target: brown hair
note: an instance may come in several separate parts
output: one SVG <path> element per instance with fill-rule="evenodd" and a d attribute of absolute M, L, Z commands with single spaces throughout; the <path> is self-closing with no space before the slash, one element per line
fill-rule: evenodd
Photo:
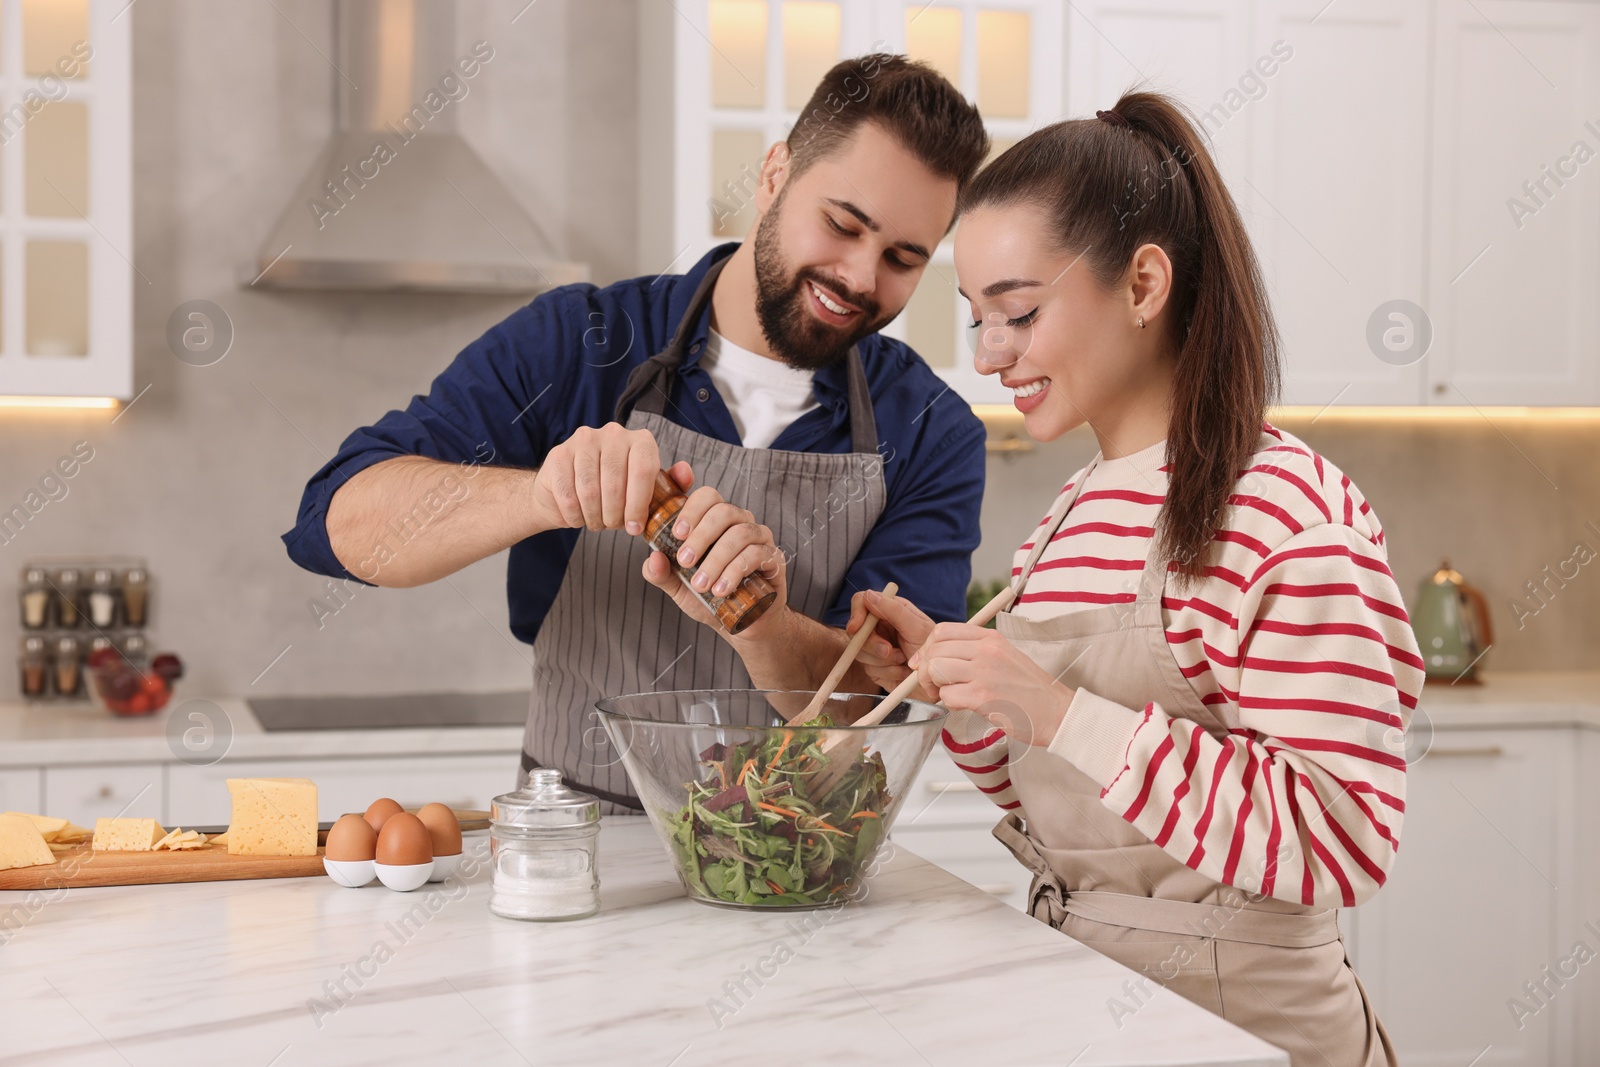
<path fill-rule="evenodd" d="M 954 180 L 963 188 L 971 179 L 989 151 L 989 139 L 979 113 L 950 82 L 931 67 L 900 55 L 874 53 L 841 61 L 825 74 L 786 139 L 791 153 L 791 179 L 840 148 L 869 120 L 878 124 L 935 174 Z"/>
<path fill-rule="evenodd" d="M 1157 92 L 1128 92 L 1104 118 L 1064 121 L 1034 132 L 994 160 L 962 193 L 959 213 L 987 203 L 1031 203 L 1046 210 L 1061 248 L 1073 256 L 1081 253 L 1093 276 L 1108 288 L 1123 280 L 1137 248 L 1150 242 L 1163 248 L 1174 266 L 1166 319 L 1177 353 L 1167 445 L 1169 484 L 1158 533 L 1160 551 L 1189 579 L 1205 575 L 1205 560 L 1236 484 L 1257 446 L 1269 402 L 1276 397 L 1279 380 L 1279 342 L 1259 266 L 1237 209 L 1194 124 L 1176 102 Z"/>

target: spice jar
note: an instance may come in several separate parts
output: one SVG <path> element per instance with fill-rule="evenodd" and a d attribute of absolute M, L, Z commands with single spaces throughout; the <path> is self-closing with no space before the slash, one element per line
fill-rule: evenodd
<path fill-rule="evenodd" d="M 63 696 L 75 696 L 79 694 L 82 684 L 83 673 L 80 657 L 80 645 L 77 637 L 63 636 L 57 642 L 55 648 L 54 677 L 56 694 Z"/>
<path fill-rule="evenodd" d="M 495 798 L 491 806 L 491 858 L 493 870 L 489 908 L 495 914 L 514 919 L 548 921 L 574 919 L 593 915 L 599 907 L 596 855 L 600 816 L 597 797 L 565 787 L 558 769 L 534 768 L 524 788 Z"/>
<path fill-rule="evenodd" d="M 125 571 L 122 577 L 122 595 L 126 625 L 132 627 L 142 627 L 146 625 L 149 587 L 147 571 L 141 567 L 133 567 Z"/>
<path fill-rule="evenodd" d="M 81 574 L 76 568 L 64 568 L 56 574 L 55 584 L 58 624 L 63 628 L 77 628 L 82 620 L 81 602 Z"/>
<path fill-rule="evenodd" d="M 88 616 L 92 625 L 99 629 L 107 629 L 115 624 L 117 616 L 117 603 L 118 599 L 114 572 L 106 568 L 97 568 L 91 574 L 90 584 L 86 599 L 88 608 Z"/>
<path fill-rule="evenodd" d="M 44 570 L 36 567 L 27 567 L 22 574 L 20 597 L 21 623 L 24 629 L 39 630 L 47 628 L 50 622 L 49 607 L 52 595 Z"/>
<path fill-rule="evenodd" d="M 21 692 L 25 697 L 41 697 L 46 695 L 48 667 L 45 639 L 38 636 L 25 637 L 22 643 L 22 654 L 19 660 L 19 675 Z"/>
<path fill-rule="evenodd" d="M 644 536 L 651 546 L 665 555 L 686 587 L 707 607 L 721 626 L 731 634 L 738 634 L 762 616 L 775 601 L 777 592 L 760 574 L 752 573 L 726 597 L 718 597 L 695 589 L 692 583 L 694 569 L 679 563 L 676 556 L 683 543 L 672 534 L 673 523 L 687 501 L 687 496 L 666 471 L 660 471 L 656 480 Z"/>

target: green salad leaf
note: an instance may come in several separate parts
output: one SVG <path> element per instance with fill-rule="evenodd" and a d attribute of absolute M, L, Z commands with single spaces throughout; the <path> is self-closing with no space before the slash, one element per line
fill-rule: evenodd
<path fill-rule="evenodd" d="M 883 817 L 893 799 L 887 789 L 887 772 L 880 754 L 860 755 L 824 797 L 811 795 L 825 762 L 819 729 L 809 727 L 775 731 L 763 741 L 713 745 L 700 754 L 708 773 L 700 780 L 687 783 L 685 806 L 667 815 L 675 858 L 689 888 L 700 895 L 730 903 L 773 906 L 817 905 L 841 898 L 883 838 Z"/>

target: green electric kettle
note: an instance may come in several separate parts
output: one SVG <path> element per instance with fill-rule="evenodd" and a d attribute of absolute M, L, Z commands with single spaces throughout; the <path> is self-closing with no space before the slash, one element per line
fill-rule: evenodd
<path fill-rule="evenodd" d="M 1434 574 L 1422 582 L 1416 604 L 1411 613 L 1411 623 L 1421 651 L 1428 680 L 1475 682 L 1482 655 L 1493 642 L 1487 601 L 1479 591 L 1467 583 L 1446 559 Z"/>

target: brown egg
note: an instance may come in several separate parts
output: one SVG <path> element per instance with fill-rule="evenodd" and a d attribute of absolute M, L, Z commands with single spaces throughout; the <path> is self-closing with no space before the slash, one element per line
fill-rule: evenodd
<path fill-rule="evenodd" d="M 459 821 L 451 808 L 435 801 L 426 805 L 417 812 L 417 816 L 429 830 L 432 844 L 432 853 L 434 857 L 459 855 L 462 851 L 462 838 Z"/>
<path fill-rule="evenodd" d="M 334 861 L 366 861 L 375 859 L 378 833 L 364 817 L 352 814 L 341 816 L 328 831 L 325 846 L 325 857 Z"/>
<path fill-rule="evenodd" d="M 380 864 L 403 866 L 427 863 L 432 861 L 431 839 L 428 829 L 417 816 L 401 811 L 388 817 L 377 837 L 376 860 Z"/>
<path fill-rule="evenodd" d="M 403 811 L 402 807 L 394 800 L 387 798 L 380 798 L 372 803 L 365 813 L 365 819 L 372 827 L 374 831 L 380 833 L 386 820 L 394 814 Z"/>

